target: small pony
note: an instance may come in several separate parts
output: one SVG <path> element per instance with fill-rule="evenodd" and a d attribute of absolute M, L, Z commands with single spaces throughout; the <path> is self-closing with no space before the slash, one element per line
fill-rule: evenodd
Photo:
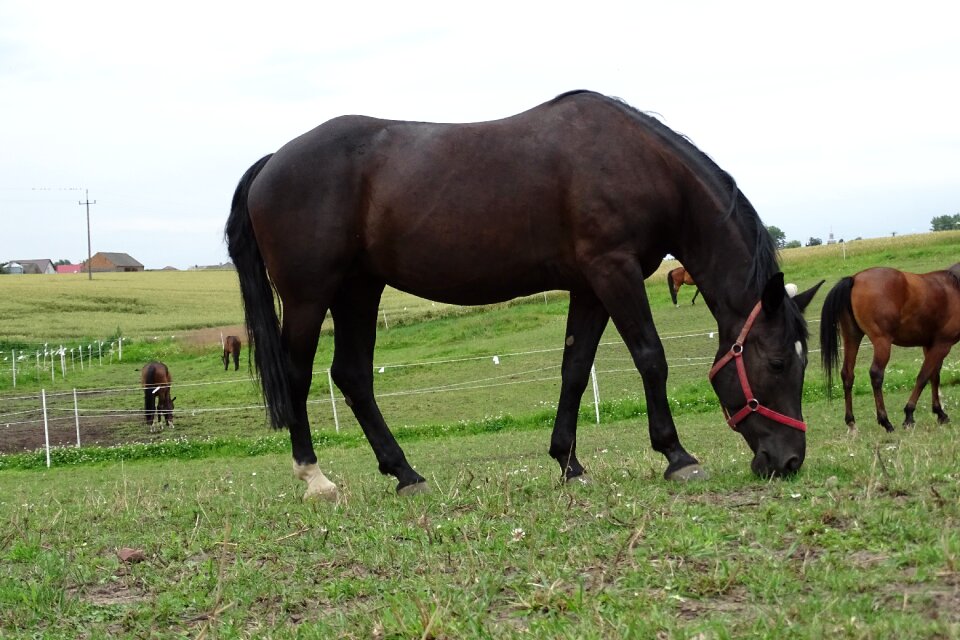
<path fill-rule="evenodd" d="M 231 335 L 225 338 L 223 348 L 222 360 L 226 371 L 228 370 L 230 358 L 232 357 L 236 371 L 239 367 L 239 359 L 241 348 L 241 340 L 235 336 Z"/>
<path fill-rule="evenodd" d="M 157 421 L 158 428 L 162 428 L 160 423 L 162 417 L 165 422 L 171 429 L 174 425 L 173 414 L 175 397 L 171 398 L 171 385 L 172 379 L 168 367 L 161 362 L 151 361 L 141 371 L 141 383 L 144 389 L 144 402 L 145 420 L 152 432 L 154 417 Z"/>
<path fill-rule="evenodd" d="M 677 299 L 677 291 L 681 285 L 689 285 L 695 287 L 695 293 L 690 304 L 695 304 L 696 297 L 699 295 L 699 289 L 690 275 L 684 267 L 680 266 L 672 270 L 667 273 L 667 280 L 671 298 L 675 306 L 679 306 Z"/>
<path fill-rule="evenodd" d="M 929 380 L 932 394 L 932 409 L 941 425 L 950 421 L 942 406 L 939 391 L 941 365 L 954 344 L 960 341 L 960 262 L 947 269 L 923 274 L 909 273 L 886 267 L 874 267 L 841 279 L 828 294 L 824 302 L 821 318 L 821 360 L 827 375 L 828 389 L 832 384 L 833 373 L 839 366 L 839 341 L 843 343 L 843 362 L 840 371 L 844 392 L 846 423 L 851 431 L 857 429 L 852 408 L 852 391 L 857 353 L 864 335 L 868 336 L 874 347 L 873 361 L 869 370 L 876 408 L 877 422 L 889 432 L 893 430 L 884 403 L 882 391 L 884 372 L 890 358 L 892 345 L 923 348 L 924 358 L 913 390 L 904 408 L 904 428 L 914 425 L 914 413 L 919 396 Z"/>

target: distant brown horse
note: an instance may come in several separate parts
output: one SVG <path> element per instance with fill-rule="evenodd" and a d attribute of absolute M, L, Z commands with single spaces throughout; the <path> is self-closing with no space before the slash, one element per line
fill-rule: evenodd
<path fill-rule="evenodd" d="M 672 300 L 675 306 L 679 306 L 677 300 L 677 291 L 681 285 L 689 285 L 695 287 L 695 293 L 690 303 L 695 305 L 695 301 L 699 293 L 699 288 L 697 288 L 692 276 L 688 273 L 684 267 L 680 266 L 668 272 L 667 277 L 668 285 Z"/>
<path fill-rule="evenodd" d="M 239 338 L 231 335 L 226 337 L 224 341 L 222 359 L 224 364 L 225 370 L 228 370 L 229 363 L 231 355 L 236 369 L 237 371 L 239 367 L 239 358 L 241 347 L 241 342 Z"/>
<path fill-rule="evenodd" d="M 141 372 L 141 381 L 144 391 L 144 407 L 146 424 L 152 429 L 155 417 L 159 428 L 161 417 L 167 426 L 174 427 L 173 413 L 175 397 L 171 398 L 171 385 L 172 379 L 167 366 L 161 362 L 153 361 L 144 366 Z"/>
<path fill-rule="evenodd" d="M 832 383 L 832 376 L 839 363 L 838 345 L 841 338 L 844 352 L 840 373 L 844 390 L 846 423 L 852 430 L 856 427 L 852 406 L 852 391 L 857 353 L 864 334 L 868 336 L 874 347 L 874 354 L 870 372 L 878 423 L 889 432 L 893 430 L 886 411 L 882 394 L 882 384 L 892 345 L 923 348 L 924 359 L 913 390 L 904 409 L 904 428 L 914 425 L 913 415 L 920 394 L 929 380 L 931 388 L 933 411 L 942 425 L 950 420 L 940 404 L 939 387 L 941 367 L 952 346 L 960 340 L 960 262 L 947 269 L 923 274 L 909 273 L 886 267 L 871 268 L 840 280 L 825 298 L 821 318 L 821 359 L 827 374 L 828 388 Z"/>

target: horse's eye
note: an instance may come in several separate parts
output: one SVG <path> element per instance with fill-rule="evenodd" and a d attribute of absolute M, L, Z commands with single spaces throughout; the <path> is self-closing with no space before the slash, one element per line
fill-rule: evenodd
<path fill-rule="evenodd" d="M 769 364 L 771 370 L 776 373 L 780 373 L 784 370 L 785 364 L 783 360 L 779 359 L 772 359 Z"/>

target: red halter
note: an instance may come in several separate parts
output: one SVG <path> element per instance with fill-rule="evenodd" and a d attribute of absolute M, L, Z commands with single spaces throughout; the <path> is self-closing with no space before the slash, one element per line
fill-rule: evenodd
<path fill-rule="evenodd" d="M 743 361 L 743 345 L 750 330 L 761 309 L 761 303 L 758 302 L 748 317 L 737 339 L 728 352 L 715 363 L 707 376 L 711 381 L 720 370 L 733 359 L 735 361 L 742 390 L 746 399 L 746 405 L 731 416 L 725 406 L 722 406 L 728 425 L 733 429 L 750 414 L 755 412 L 779 423 L 805 432 L 807 428 L 805 423 L 775 411 L 761 404 L 754 397 L 748 381 L 746 370 Z"/>

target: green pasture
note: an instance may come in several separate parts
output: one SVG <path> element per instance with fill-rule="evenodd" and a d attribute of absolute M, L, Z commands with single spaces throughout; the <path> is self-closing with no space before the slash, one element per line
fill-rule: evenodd
<path fill-rule="evenodd" d="M 840 398 L 828 399 L 814 352 L 808 372 L 803 411 L 810 426 L 805 470 L 791 481 L 760 482 L 749 473 L 749 448 L 724 425 L 705 374 L 716 350 L 715 325 L 704 304 L 689 305 L 693 291 L 684 287 L 674 308 L 664 283 L 668 260 L 646 285 L 670 365 L 669 393 L 682 440 L 712 474 L 707 482 L 680 486 L 661 480 L 665 460 L 649 448 L 641 381 L 612 327 L 597 354 L 601 424 L 596 426 L 590 388 L 581 411 L 580 450 L 594 483 L 568 487 L 557 485 L 558 468 L 546 453 L 557 396 L 566 307 L 562 291 L 478 309 L 436 305 L 389 289 L 384 296 L 375 365 L 380 405 L 413 464 L 432 484 L 432 494 L 407 500 L 395 498 L 392 479 L 382 477 L 356 423 L 335 391 L 340 433 L 335 430 L 327 376 L 332 346 L 328 327 L 317 355 L 310 411 L 321 466 L 342 491 L 339 505 L 302 503 L 303 486 L 291 477 L 287 435 L 267 429 L 257 390 L 246 369 L 222 371 L 219 335 L 242 330 L 235 273 L 198 271 L 66 276 L 0 276 L 0 442 L 38 431 L 38 396 L 43 389 L 62 446 L 73 438 L 73 389 L 78 391 L 83 447 L 57 446 L 48 471 L 42 450 L 0 454 L 0 637 L 104 637 L 108 636 L 430 638 L 497 637 L 643 638 L 824 637 L 960 637 L 960 468 L 955 426 L 938 426 L 929 411 L 929 391 L 921 397 L 916 429 L 887 435 L 874 422 L 867 370 L 870 348 L 861 350 L 855 399 L 860 434 L 847 434 Z M 877 263 L 922 273 L 959 261 L 960 232 L 941 232 L 784 251 L 785 277 L 802 288 L 828 281 L 807 312 L 815 350 L 820 303 L 836 279 Z M 177 428 L 149 434 L 141 423 L 137 368 L 158 357 L 173 370 Z M 919 367 L 920 350 L 895 349 L 885 384 L 891 416 L 897 417 Z M 102 341 L 105 350 L 84 365 L 35 360 L 43 345 L 87 348 Z M 942 391 L 947 412 L 956 415 L 960 370 L 956 352 L 945 362 Z M 8 358 L 13 350 L 26 354 L 14 388 Z M 122 562 L 116 553 L 125 546 L 143 551 L 142 562 Z M 123 360 L 110 344 L 123 337 Z"/>

